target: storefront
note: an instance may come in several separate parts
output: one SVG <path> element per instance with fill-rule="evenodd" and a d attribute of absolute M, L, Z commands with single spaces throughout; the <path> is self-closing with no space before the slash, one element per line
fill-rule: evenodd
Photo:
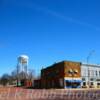
<path fill-rule="evenodd" d="M 80 79 L 71 79 L 65 78 L 65 88 L 81 88 L 81 84 L 82 80 Z"/>

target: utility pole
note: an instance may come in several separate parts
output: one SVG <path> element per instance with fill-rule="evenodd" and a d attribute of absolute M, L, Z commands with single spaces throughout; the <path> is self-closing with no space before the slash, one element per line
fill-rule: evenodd
<path fill-rule="evenodd" d="M 93 50 L 92 50 L 87 57 L 87 61 L 88 73 L 88 89 L 90 86 L 90 73 L 89 62 L 90 58 L 95 51 Z"/>

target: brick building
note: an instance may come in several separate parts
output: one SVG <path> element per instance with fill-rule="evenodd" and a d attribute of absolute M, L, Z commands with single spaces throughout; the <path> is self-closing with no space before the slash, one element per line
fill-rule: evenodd
<path fill-rule="evenodd" d="M 65 61 L 61 61 L 63 62 L 59 62 L 52 65 L 48 67 L 41 70 L 41 86 L 39 87 L 44 88 L 77 88 L 81 87 L 81 63 L 79 62 Z"/>

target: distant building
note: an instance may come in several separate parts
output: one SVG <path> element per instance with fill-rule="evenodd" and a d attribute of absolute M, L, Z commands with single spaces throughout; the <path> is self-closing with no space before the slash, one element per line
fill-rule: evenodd
<path fill-rule="evenodd" d="M 79 62 L 63 61 L 61 62 L 59 62 L 52 65 L 48 67 L 41 70 L 41 88 L 80 88 L 81 86 L 82 79 L 81 76 L 81 63 Z"/>

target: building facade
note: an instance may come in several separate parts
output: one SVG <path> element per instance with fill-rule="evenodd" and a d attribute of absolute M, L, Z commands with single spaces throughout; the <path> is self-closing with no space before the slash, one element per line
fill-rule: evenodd
<path fill-rule="evenodd" d="M 63 62 L 59 62 L 52 65 L 48 67 L 42 69 L 41 72 L 41 79 L 35 81 L 36 84 L 34 85 L 38 88 L 100 88 L 100 65 L 86 64 L 82 64 L 81 62 L 65 61 L 61 61 Z"/>
<path fill-rule="evenodd" d="M 100 65 L 84 64 L 82 64 L 81 67 L 81 71 L 82 81 L 81 86 L 84 87 L 97 88 L 99 88 L 100 86 Z"/>
<path fill-rule="evenodd" d="M 82 79 L 81 76 L 81 63 L 79 62 L 63 61 L 61 62 L 59 62 L 52 65 L 48 67 L 41 70 L 41 88 L 80 88 L 81 86 Z"/>

